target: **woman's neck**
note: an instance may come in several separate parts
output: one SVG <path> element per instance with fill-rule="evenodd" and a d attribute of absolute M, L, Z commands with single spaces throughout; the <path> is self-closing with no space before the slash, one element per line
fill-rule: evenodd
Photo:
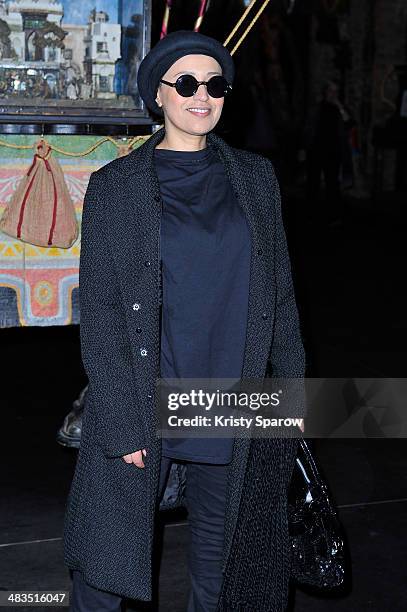
<path fill-rule="evenodd" d="M 206 134 L 197 136 L 188 134 L 182 137 L 170 134 L 167 130 L 162 141 L 157 145 L 156 149 L 166 149 L 180 151 L 196 151 L 200 150 L 205 149 L 207 145 L 206 138 Z"/>

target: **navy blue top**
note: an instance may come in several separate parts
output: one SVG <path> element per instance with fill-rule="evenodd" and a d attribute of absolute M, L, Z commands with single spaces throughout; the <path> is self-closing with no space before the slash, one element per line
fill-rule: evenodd
<path fill-rule="evenodd" d="M 160 235 L 162 266 L 162 311 L 160 373 L 162 378 L 241 378 L 247 323 L 251 242 L 245 215 L 237 201 L 222 162 L 213 148 L 209 146 L 199 151 L 182 151 L 155 149 L 155 162 L 163 203 Z M 228 463 L 232 457 L 233 438 L 170 439 L 162 437 L 162 455 L 174 458 L 210 463 Z"/>

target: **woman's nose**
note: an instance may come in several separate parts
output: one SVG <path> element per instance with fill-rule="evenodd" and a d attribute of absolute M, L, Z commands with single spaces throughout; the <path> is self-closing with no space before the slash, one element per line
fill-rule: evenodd
<path fill-rule="evenodd" d="M 202 84 L 200 84 L 195 94 L 194 95 L 194 99 L 203 100 L 207 100 L 209 97 L 206 85 Z"/>

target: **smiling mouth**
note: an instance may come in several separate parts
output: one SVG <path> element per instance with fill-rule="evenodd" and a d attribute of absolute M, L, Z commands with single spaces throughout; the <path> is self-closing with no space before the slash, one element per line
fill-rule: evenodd
<path fill-rule="evenodd" d="M 187 110 L 191 113 L 197 116 L 205 116 L 209 114 L 211 109 L 207 108 L 188 108 Z"/>

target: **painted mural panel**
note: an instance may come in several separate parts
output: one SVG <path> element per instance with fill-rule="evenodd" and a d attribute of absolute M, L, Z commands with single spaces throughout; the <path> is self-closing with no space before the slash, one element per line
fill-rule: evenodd
<path fill-rule="evenodd" d="M 135 0 L 0 0 L 0 104 L 2 113 L 53 113 L 68 114 L 110 112 L 118 114 L 122 111 L 145 114 L 136 84 L 138 66 L 149 48 L 149 2 Z"/>
<path fill-rule="evenodd" d="M 0 231 L 0 328 L 20 326 L 44 326 L 78 324 L 80 316 L 79 309 L 79 263 L 81 238 L 80 234 L 70 248 L 42 247 L 22 241 Z M 91 137 L 49 136 L 47 140 L 51 147 L 56 149 L 55 155 L 63 171 L 66 184 L 72 199 L 79 228 L 81 224 L 83 199 L 87 188 L 90 174 L 119 155 L 126 154 L 131 150 L 129 140 L 125 139 L 116 141 Z M 21 179 L 31 165 L 35 146 L 38 136 L 7 136 L 0 139 L 0 218 L 3 214 L 6 205 L 12 197 Z M 86 153 L 75 157 L 59 154 L 58 150 Z M 139 140 L 135 146 L 139 146 L 143 140 Z"/>

